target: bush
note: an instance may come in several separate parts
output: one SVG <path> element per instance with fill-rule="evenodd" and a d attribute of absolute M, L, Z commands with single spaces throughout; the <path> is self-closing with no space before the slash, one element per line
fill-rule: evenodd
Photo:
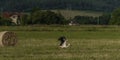
<path fill-rule="evenodd" d="M 120 8 L 116 9 L 112 12 L 111 17 L 109 24 L 114 25 L 120 25 Z"/>
<path fill-rule="evenodd" d="M 9 25 L 13 25 L 15 24 L 11 22 L 11 19 L 3 18 L 0 17 L 0 25 L 9 26 Z"/>
<path fill-rule="evenodd" d="M 32 24 L 49 24 L 47 25 L 52 24 L 66 24 L 66 21 L 64 17 L 60 14 L 55 13 L 51 11 L 36 11 L 31 14 Z"/>

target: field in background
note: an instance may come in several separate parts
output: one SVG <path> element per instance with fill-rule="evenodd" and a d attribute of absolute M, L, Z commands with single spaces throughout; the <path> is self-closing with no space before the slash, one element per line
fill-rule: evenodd
<path fill-rule="evenodd" d="M 85 11 L 79 10 L 81 11 L 77 10 L 51 10 L 55 12 L 60 12 L 66 19 L 73 18 L 76 16 L 89 16 L 98 17 L 102 15 L 104 13 L 100 12 L 89 11 Z"/>
<path fill-rule="evenodd" d="M 2 26 L 1 28 L 0 26 L 0 31 L 2 31 L 6 30 L 16 32 L 17 35 L 19 40 L 17 45 L 14 47 L 1 47 L 0 50 L 0 60 L 119 60 L 120 58 L 120 27 L 118 26 L 18 26 L 20 27 L 16 26 L 12 27 Z M 70 47 L 66 49 L 62 49 L 58 48 L 58 43 L 60 43 L 56 40 L 61 36 L 64 35 L 68 38 L 69 42 L 70 44 L 71 42 L 71 47 Z"/>

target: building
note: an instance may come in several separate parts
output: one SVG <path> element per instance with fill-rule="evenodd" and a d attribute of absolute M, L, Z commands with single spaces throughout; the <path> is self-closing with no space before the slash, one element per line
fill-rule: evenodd
<path fill-rule="evenodd" d="M 14 12 L 3 12 L 2 15 L 3 18 L 10 18 L 12 20 L 10 21 L 17 25 L 20 24 L 20 21 L 19 21 L 22 15 L 22 13 Z"/>

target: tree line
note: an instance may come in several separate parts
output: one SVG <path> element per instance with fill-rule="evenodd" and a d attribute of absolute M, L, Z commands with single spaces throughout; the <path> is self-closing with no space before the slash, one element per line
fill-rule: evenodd
<path fill-rule="evenodd" d="M 109 25 L 110 17 L 110 15 L 108 14 L 103 14 L 103 15 L 98 17 L 88 16 L 75 16 L 73 20 L 73 22 L 74 22 L 80 25 Z"/>
<path fill-rule="evenodd" d="M 28 14 L 25 14 L 20 17 L 19 16 L 18 22 L 20 22 L 19 26 L 20 25 L 57 25 L 55 24 L 60 25 L 67 25 L 72 21 L 74 24 L 79 25 L 120 25 L 120 8 L 115 9 L 112 13 L 108 14 L 109 13 L 103 14 L 104 15 L 98 17 L 88 16 L 76 16 L 72 19 L 65 19 L 64 15 L 63 17 L 62 14 L 60 12 L 56 13 L 49 10 L 43 11 L 38 9 L 32 10 L 33 11 Z M 0 25 L 9 25 L 7 26 L 12 25 L 17 25 L 13 23 L 10 18 L 3 18 L 1 15 L 0 20 Z"/>
<path fill-rule="evenodd" d="M 11 21 L 13 20 L 9 18 L 5 18 L 1 16 L 0 19 L 0 25 L 38 25 L 36 24 L 41 25 L 47 25 L 56 24 L 61 25 L 66 24 L 69 22 L 64 18 L 65 17 L 60 14 L 62 13 L 56 13 L 49 10 L 45 11 L 38 10 L 34 10 L 28 14 L 24 14 L 20 16 L 18 16 L 17 23 L 19 24 L 15 24 L 15 23 Z"/>
<path fill-rule="evenodd" d="M 27 15 L 22 17 L 21 21 L 22 23 L 21 24 L 25 25 L 26 24 L 30 25 L 30 24 L 34 25 L 35 24 L 48 24 L 46 25 L 55 24 L 66 24 L 67 22 L 67 21 L 64 17 L 64 15 L 63 17 L 60 13 L 56 13 L 49 10 L 45 11 L 38 10 L 36 11 L 32 11 L 29 16 Z"/>

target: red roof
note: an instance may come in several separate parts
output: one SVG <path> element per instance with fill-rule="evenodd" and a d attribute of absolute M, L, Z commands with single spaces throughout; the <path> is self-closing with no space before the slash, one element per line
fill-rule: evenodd
<path fill-rule="evenodd" d="M 20 17 L 21 13 L 15 12 L 3 12 L 2 15 L 2 17 L 7 18 L 11 17 L 13 15 L 19 15 Z"/>

